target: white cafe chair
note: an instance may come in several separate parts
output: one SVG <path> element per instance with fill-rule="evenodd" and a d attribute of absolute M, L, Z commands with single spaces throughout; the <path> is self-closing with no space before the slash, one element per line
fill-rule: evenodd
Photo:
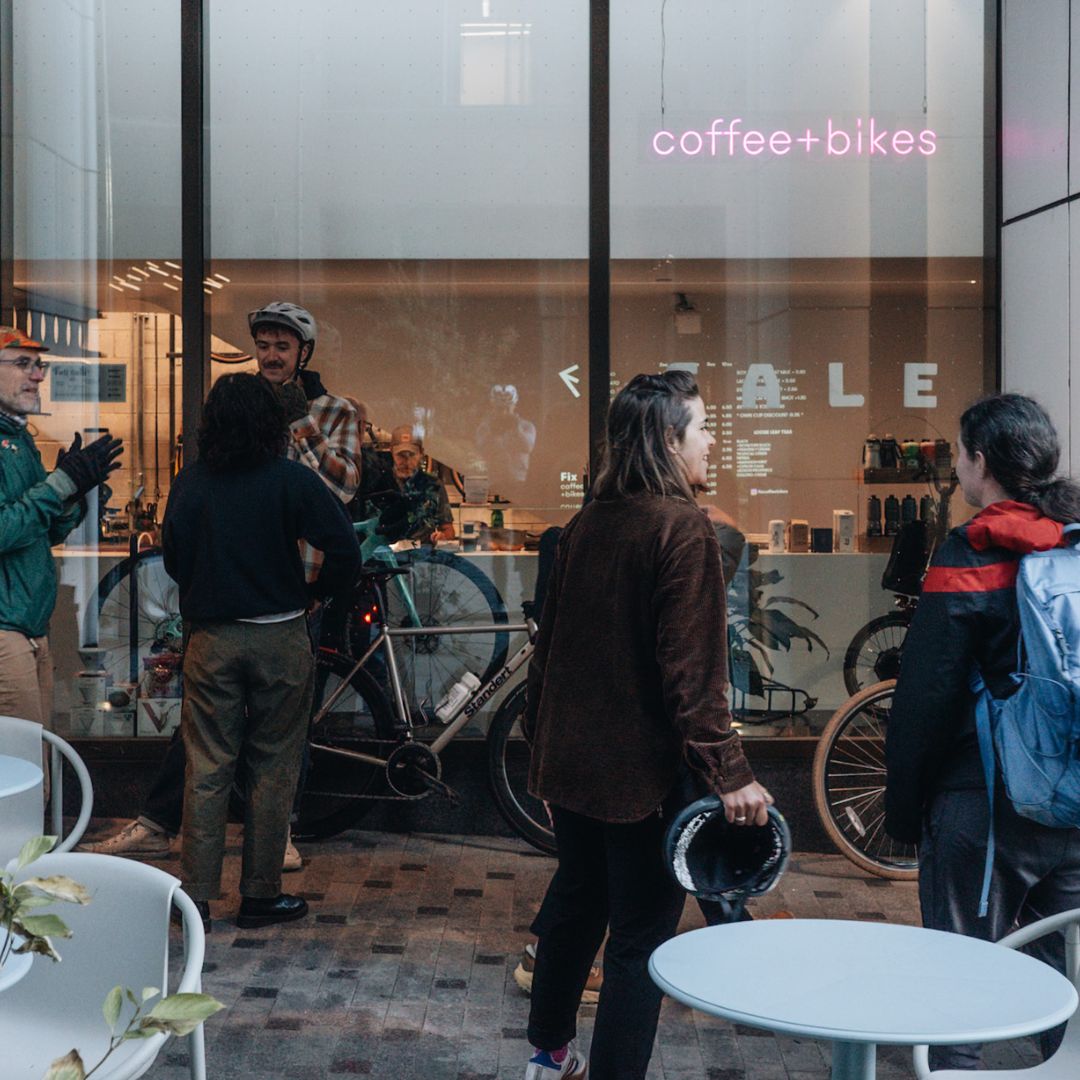
<path fill-rule="evenodd" d="M 109 1035 L 101 1010 L 108 992 L 117 985 L 131 989 L 138 1000 L 144 987 L 155 987 L 168 994 L 170 907 L 175 904 L 183 916 L 184 964 L 178 986 L 171 992 L 200 992 L 205 946 L 203 924 L 193 901 L 181 890 L 178 879 L 150 865 L 114 856 L 74 852 L 45 855 L 18 873 L 19 878 L 64 874 L 87 888 L 93 898 L 87 906 L 59 902 L 45 910 L 58 914 L 72 931 L 72 938 L 54 940 L 61 962 L 35 955 L 29 973 L 0 995 L 0 1072 L 5 1080 L 40 1080 L 52 1061 L 77 1048 L 88 1070 L 94 1066 L 108 1049 Z M 124 1041 L 94 1075 L 94 1080 L 132 1080 L 146 1073 L 171 1035 L 160 1032 L 146 1039 Z M 207 1080 L 203 1024 L 186 1037 L 191 1080 Z M 130 1005 L 126 1003 L 122 1017 L 130 1017 Z"/>
<path fill-rule="evenodd" d="M 1080 991 L 1080 907 L 1039 920 L 1002 938 L 998 944 L 1010 948 L 1019 948 L 1046 935 L 1065 930 L 1065 974 Z M 1057 1051 L 1047 1060 L 1037 1065 L 1021 1069 L 993 1070 L 994 1080 L 1076 1080 L 1080 1075 L 1080 1009 L 1068 1021 L 1063 1039 Z M 913 1059 L 918 1080 L 970 1080 L 972 1072 L 963 1070 L 945 1070 L 931 1071 L 927 1045 L 914 1046 Z"/>
<path fill-rule="evenodd" d="M 3 799 L 0 809 L 0 866 L 17 855 L 27 839 L 44 834 L 62 837 L 54 849 L 54 854 L 70 850 L 80 841 L 90 819 L 93 803 L 93 786 L 86 766 L 75 750 L 63 739 L 36 722 L 8 716 L 0 716 L 0 753 L 20 758 L 41 766 L 43 740 L 50 748 L 50 820 L 45 824 L 41 789 L 37 787 Z M 63 761 L 70 765 L 80 783 L 81 803 L 78 817 L 70 833 L 63 837 Z"/>

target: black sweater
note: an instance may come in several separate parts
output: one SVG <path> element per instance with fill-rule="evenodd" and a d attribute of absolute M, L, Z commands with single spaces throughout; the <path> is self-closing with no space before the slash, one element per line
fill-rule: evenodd
<path fill-rule="evenodd" d="M 185 620 L 232 620 L 306 609 L 312 596 L 324 596 L 351 585 L 360 560 L 357 538 L 343 508 L 311 468 L 281 458 L 254 468 L 229 472 L 213 472 L 199 462 L 183 469 L 174 482 L 163 523 L 163 549 L 165 568 L 180 586 L 180 611 Z M 297 544 L 302 538 L 321 551 L 325 557 L 317 581 L 308 588 Z"/>

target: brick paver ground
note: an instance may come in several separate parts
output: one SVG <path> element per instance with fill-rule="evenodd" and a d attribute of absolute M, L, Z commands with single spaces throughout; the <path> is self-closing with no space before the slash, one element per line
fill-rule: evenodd
<path fill-rule="evenodd" d="M 328 842 L 303 845 L 305 870 L 285 877 L 286 889 L 307 897 L 312 912 L 304 921 L 259 931 L 241 931 L 234 924 L 240 846 L 232 832 L 226 862 L 225 899 L 212 904 L 213 929 L 208 938 L 204 987 L 227 1006 L 207 1026 L 208 1073 L 212 1080 L 327 1080 L 359 1075 L 391 1080 L 521 1080 L 528 1051 L 525 1035 L 529 1002 L 511 976 L 554 863 L 517 841 L 494 837 L 352 832 Z M 710 1017 L 666 1000 L 648 1080 L 811 1080 L 828 1076 L 828 1047 L 814 1040 L 777 1035 Z M 758 915 L 786 908 L 799 918 L 839 918 L 917 923 L 916 886 L 868 877 L 839 856 L 797 854 L 780 886 L 754 904 Z M 172 1042 L 147 1075 L 155 1080 L 182 1080 L 188 1076 L 183 1042 Z M 1037 1061 L 1029 1040 L 988 1048 L 988 1065 L 1014 1068 Z M 913 1075 L 909 1049 L 885 1046 L 879 1053 L 878 1071 L 883 1080 Z M 595 1007 L 580 1008 L 579 1043 L 588 1046 Z M 697 906 L 688 902 L 680 930 L 703 925 Z M 158 865 L 177 873 L 176 854 Z"/>

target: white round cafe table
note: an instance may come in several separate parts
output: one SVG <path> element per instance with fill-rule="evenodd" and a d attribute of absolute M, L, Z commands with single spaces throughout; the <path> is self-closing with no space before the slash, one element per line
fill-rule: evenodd
<path fill-rule="evenodd" d="M 0 798 L 18 794 L 42 782 L 43 774 L 41 767 L 24 759 L 7 755 L 0 754 Z"/>
<path fill-rule="evenodd" d="M 832 1076 L 838 1080 L 873 1080 L 877 1044 L 934 1044 L 981 1043 L 1033 1034 L 1065 1021 L 1077 1007 L 1077 993 L 1070 981 L 1047 965 L 1015 950 L 955 934 L 893 924 L 834 920 L 800 919 L 745 922 L 701 929 L 675 937 L 655 950 L 648 965 L 652 978 L 665 993 L 695 1009 L 755 1027 L 832 1041 Z"/>
<path fill-rule="evenodd" d="M 0 968 L 0 993 L 14 985 L 29 972 L 33 958 L 32 953 L 18 954 L 11 953 L 5 963 Z M 0 935 L 0 941 L 4 936 Z"/>

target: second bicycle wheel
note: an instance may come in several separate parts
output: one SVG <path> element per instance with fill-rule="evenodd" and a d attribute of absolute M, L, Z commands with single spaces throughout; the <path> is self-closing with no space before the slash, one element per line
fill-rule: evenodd
<path fill-rule="evenodd" d="M 875 875 L 895 880 L 910 880 L 918 876 L 918 861 L 916 847 L 893 840 L 884 830 L 885 737 L 895 680 L 871 685 L 849 700 L 828 721 L 819 740 L 813 763 L 813 787 L 816 806 L 823 825 L 840 852 L 862 869 Z"/>
<path fill-rule="evenodd" d="M 854 636 L 845 653 L 843 675 L 846 688 L 849 694 L 857 694 L 869 685 L 898 677 L 903 643 L 911 620 L 911 614 L 900 611 L 895 611 L 871 620 Z"/>
<path fill-rule="evenodd" d="M 115 683 L 131 683 L 140 681 L 145 657 L 167 651 L 181 652 L 182 630 L 179 609 L 179 587 L 165 571 L 162 555 L 158 549 L 148 549 L 123 560 L 109 570 L 101 580 L 84 617 L 84 641 L 97 644 L 102 650 L 102 664 Z"/>
<path fill-rule="evenodd" d="M 508 624 L 507 608 L 494 584 L 486 574 L 467 559 L 436 550 L 422 548 L 399 556 L 399 561 L 411 567 L 409 576 L 392 580 L 387 587 L 388 625 L 397 629 L 414 625 L 402 590 L 409 591 L 422 627 Z M 468 669 L 485 684 L 506 663 L 509 641 L 508 632 L 496 631 L 487 633 L 425 636 L 395 639 L 394 646 L 406 698 L 413 717 L 417 717 L 423 704 L 429 712 Z"/>
<path fill-rule="evenodd" d="M 489 781 L 497 807 L 504 818 L 518 834 L 543 853 L 554 854 L 556 850 L 555 839 L 543 803 L 528 792 L 527 785 L 530 761 L 530 749 L 522 733 L 521 722 L 524 711 L 526 687 L 522 682 L 508 695 L 493 719 L 487 737 Z"/>
<path fill-rule="evenodd" d="M 392 717 L 390 703 L 370 675 L 363 669 L 353 673 L 354 661 L 344 656 L 321 653 L 316 672 L 316 715 L 344 681 L 345 689 L 328 714 L 312 728 L 309 741 L 310 759 L 293 834 L 297 839 L 319 839 L 335 835 L 355 824 L 371 805 L 370 796 L 381 782 L 382 767 L 350 757 L 347 751 L 358 751 L 383 756 L 391 743 Z"/>

